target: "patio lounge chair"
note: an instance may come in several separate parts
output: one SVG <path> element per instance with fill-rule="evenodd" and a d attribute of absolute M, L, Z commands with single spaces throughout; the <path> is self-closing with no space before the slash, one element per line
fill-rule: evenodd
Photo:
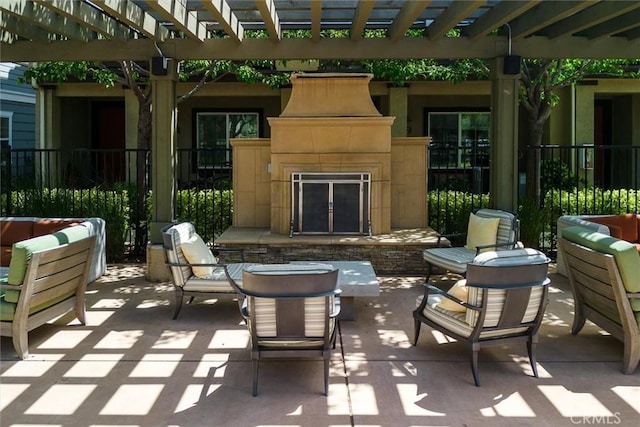
<path fill-rule="evenodd" d="M 501 344 L 505 341 L 516 340 L 526 340 L 528 353 L 534 376 L 538 377 L 535 355 L 535 349 L 538 339 L 537 333 L 546 308 L 549 280 L 547 276 L 549 259 L 541 252 L 528 248 L 503 251 L 493 251 L 480 254 L 468 265 L 467 278 L 457 282 L 447 293 L 428 283 L 424 284 L 425 290 L 424 295 L 419 298 L 419 306 L 413 313 L 415 331 L 413 345 L 417 345 L 421 324 L 423 323 L 457 340 L 466 342 L 472 349 L 471 366 L 475 385 L 479 387 L 478 368 L 478 353 L 482 346 Z"/>
<path fill-rule="evenodd" d="M 337 285 L 338 271 L 331 266 L 321 264 L 309 265 L 283 264 L 250 266 L 243 273 L 242 284 L 237 283 L 228 275 L 229 280 L 236 290 L 245 297 L 242 306 L 241 312 L 247 323 L 251 336 L 251 348 L 253 383 L 252 390 L 253 397 L 257 395 L 259 361 L 264 358 L 322 358 L 324 362 L 324 395 L 328 394 L 329 363 L 332 349 L 335 345 L 335 334 L 338 314 L 340 310 Z"/>
<path fill-rule="evenodd" d="M 194 225 L 188 222 L 165 225 L 162 230 L 165 259 L 165 264 L 169 268 L 175 292 L 176 307 L 174 312 L 173 319 L 177 318 L 181 309 L 184 297 L 190 297 L 189 303 L 193 302 L 195 297 L 212 298 L 224 297 L 233 298 L 238 296 L 227 280 L 223 266 L 215 255 L 207 246 L 196 232 Z M 244 268 L 246 264 L 242 262 L 229 264 L 228 268 L 234 271 Z M 228 248 L 229 251 L 239 251 L 240 260 L 244 262 L 244 253 L 240 250 Z"/>
<path fill-rule="evenodd" d="M 518 245 L 519 231 L 519 222 L 515 215 L 509 211 L 482 208 L 471 214 L 467 233 L 451 234 L 438 236 L 437 247 L 425 249 L 423 253 L 423 259 L 428 263 L 425 283 L 428 283 L 434 266 L 447 271 L 464 275 L 467 270 L 467 265 L 482 251 L 514 249 Z M 466 237 L 466 244 L 462 246 L 449 246 L 449 239 Z"/>

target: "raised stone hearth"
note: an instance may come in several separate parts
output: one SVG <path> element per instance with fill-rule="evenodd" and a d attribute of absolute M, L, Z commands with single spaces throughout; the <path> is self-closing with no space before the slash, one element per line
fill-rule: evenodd
<path fill-rule="evenodd" d="M 239 229 L 231 226 L 215 243 L 219 245 L 245 249 L 245 261 L 260 263 L 283 263 L 300 260 L 330 261 L 335 260 L 347 261 L 366 260 L 371 262 L 378 275 L 425 275 L 426 265 L 422 257 L 422 250 L 437 243 L 437 234 L 429 228 L 395 230 L 391 233 L 371 236 L 307 235 L 297 235 L 292 238 L 272 233 L 266 229 Z M 235 252 L 221 252 L 222 262 L 235 262 L 240 261 Z M 223 258 L 226 256 L 233 256 L 236 258 Z"/>

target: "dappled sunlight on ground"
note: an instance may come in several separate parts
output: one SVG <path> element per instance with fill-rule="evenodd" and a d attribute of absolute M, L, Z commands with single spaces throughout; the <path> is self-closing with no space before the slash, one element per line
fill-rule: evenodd
<path fill-rule="evenodd" d="M 119 282 L 128 279 L 139 279 L 144 277 L 146 268 L 145 264 L 120 264 L 111 266 L 107 270 L 104 275 L 97 280 L 96 283 L 102 283 Z"/>
<path fill-rule="evenodd" d="M 329 395 L 322 396 L 322 363 L 318 361 L 261 361 L 258 398 L 251 397 L 251 362 L 249 334 L 234 300 L 199 299 L 184 305 L 177 321 L 171 319 L 175 302 L 171 284 L 146 282 L 142 266 L 110 266 L 107 274 L 91 285 L 87 297 L 87 325 L 82 325 L 69 314 L 29 333 L 31 356 L 25 361 L 17 360 L 10 339 L 2 338 L 0 376 L 0 416 L 14 425 L 70 426 L 81 425 L 285 426 L 402 426 L 425 425 L 545 425 L 604 424 L 604 420 L 630 426 L 640 419 L 640 373 L 621 375 L 622 344 L 589 322 L 577 337 L 570 334 L 573 300 L 565 279 L 554 281 L 537 348 L 539 379 L 534 379 L 524 343 L 482 348 L 479 366 L 482 387 L 473 386 L 467 346 L 424 326 L 416 347 L 412 345 L 415 299 L 423 293 L 423 277 L 380 277 L 381 296 L 356 298 L 356 321 L 340 321 L 337 345 L 331 357 Z M 455 275 L 432 276 L 430 282 L 446 288 L 460 278 Z"/>

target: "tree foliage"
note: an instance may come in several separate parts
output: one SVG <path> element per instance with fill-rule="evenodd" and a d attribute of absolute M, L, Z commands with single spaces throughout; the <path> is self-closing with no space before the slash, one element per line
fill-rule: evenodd
<path fill-rule="evenodd" d="M 522 82 L 520 96 L 522 105 L 529 115 L 529 122 L 535 126 L 543 125 L 548 118 L 553 107 L 557 105 L 559 98 L 557 91 L 562 88 L 573 84 L 583 79 L 587 76 L 639 78 L 639 74 L 635 66 L 639 61 L 626 60 L 562 59 L 525 59 L 522 64 L 521 81 Z M 540 146 L 541 140 L 532 138 L 529 145 Z"/>
<path fill-rule="evenodd" d="M 559 102 L 558 89 L 574 84 L 588 76 L 639 78 L 638 68 L 639 60 L 604 60 L 582 59 L 527 59 L 522 62 L 520 98 L 521 104 L 527 113 L 527 118 L 529 125 L 528 145 L 532 147 L 539 147 L 542 143 L 545 124 L 550 116 L 552 110 Z M 540 150 L 533 150 L 527 161 L 527 168 L 528 196 L 538 201 L 541 193 Z"/>

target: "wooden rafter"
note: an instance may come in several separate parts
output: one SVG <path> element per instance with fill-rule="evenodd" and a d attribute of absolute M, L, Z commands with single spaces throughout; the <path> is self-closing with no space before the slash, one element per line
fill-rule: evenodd
<path fill-rule="evenodd" d="M 350 35 L 352 40 L 354 40 L 362 37 L 362 34 L 366 26 L 367 21 L 375 5 L 375 0 L 359 0 L 357 4 L 350 31 Z"/>
<path fill-rule="evenodd" d="M 51 10 L 55 13 L 92 30 L 107 38 L 121 40 L 125 40 L 130 38 L 131 29 L 119 23 L 111 17 L 90 6 L 86 3 L 82 2 L 62 0 L 31 0 Z"/>
<path fill-rule="evenodd" d="M 240 23 L 236 15 L 232 12 L 230 7 L 226 0 L 202 0 L 203 6 L 211 13 L 214 18 L 229 36 L 237 41 L 242 41 L 244 34 L 244 29 Z"/>
<path fill-rule="evenodd" d="M 533 9 L 528 13 L 517 18 L 510 23 L 512 38 L 514 40 L 520 40 L 549 25 L 564 19 L 596 3 L 593 1 L 554 1 L 552 2 L 543 2 Z"/>
<path fill-rule="evenodd" d="M 43 29 L 37 26 L 28 24 L 5 12 L 0 12 L 0 30 L 4 31 L 9 33 L 26 39 L 40 41 L 49 41 L 49 33 Z M 7 42 L 12 42 L 16 40 L 13 38 L 7 38 Z"/>
<path fill-rule="evenodd" d="M 322 0 L 311 0 L 311 18 L 312 40 L 316 41 L 320 39 L 321 21 L 322 15 Z"/>
<path fill-rule="evenodd" d="M 418 0 L 414 1 L 409 1 L 405 2 L 393 21 L 389 29 L 389 36 L 391 40 L 395 41 L 402 37 L 404 34 L 413 24 L 415 20 L 429 4 L 431 0 Z"/>
<path fill-rule="evenodd" d="M 163 41 L 169 37 L 169 31 L 148 13 L 143 10 L 129 0 L 93 0 L 94 5 L 95 4 L 117 19 L 129 25 L 136 31 L 142 34 L 146 37 L 159 42 Z"/>
<path fill-rule="evenodd" d="M 16 17 L 29 24 L 36 25 L 49 32 L 71 40 L 88 41 L 95 38 L 93 31 L 55 13 L 49 9 L 28 0 L 2 0 L 0 3 L 0 10 Z"/>
<path fill-rule="evenodd" d="M 519 16 L 538 4 L 542 0 L 533 0 L 529 1 L 512 1 L 502 2 L 486 12 L 474 21 L 473 23 L 462 30 L 462 35 L 474 39 L 488 34 L 492 31 L 501 27 L 515 18 Z"/>
<path fill-rule="evenodd" d="M 480 0 L 455 2 L 441 13 L 427 28 L 426 33 L 431 40 L 436 40 L 444 36 L 450 30 L 455 27 L 466 17 L 473 11 L 483 5 L 486 1 Z"/>
<path fill-rule="evenodd" d="M 161 14 L 164 19 L 174 25 L 180 31 L 185 34 L 188 38 L 203 41 L 206 36 L 206 29 L 204 25 L 198 21 L 197 15 L 194 11 L 189 11 L 186 7 L 186 3 L 182 1 L 170 0 L 159 0 L 155 1 L 148 1 L 147 4 L 157 12 Z"/>
<path fill-rule="evenodd" d="M 274 0 L 255 0 L 256 5 L 260 13 L 266 29 L 271 39 L 277 41 L 281 39 L 281 29 L 278 15 L 276 10 Z"/>

